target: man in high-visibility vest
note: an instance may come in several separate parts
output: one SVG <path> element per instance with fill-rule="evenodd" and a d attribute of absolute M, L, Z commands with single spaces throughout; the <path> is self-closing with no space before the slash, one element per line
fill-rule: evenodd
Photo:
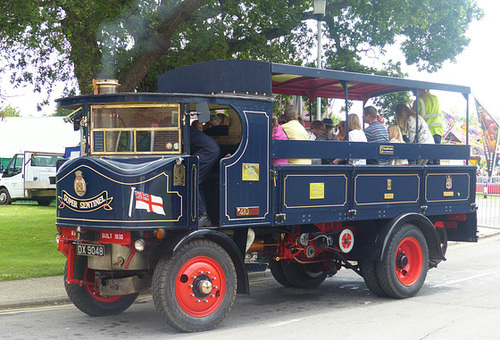
<path fill-rule="evenodd" d="M 443 118 L 440 110 L 439 103 L 437 96 L 431 94 L 429 90 L 418 90 L 418 114 L 422 116 L 426 122 L 433 137 L 436 144 L 441 144 L 442 137 L 443 133 Z M 429 160 L 428 164 L 440 164 L 440 160 Z M 414 102 L 414 106 L 416 105 Z"/>

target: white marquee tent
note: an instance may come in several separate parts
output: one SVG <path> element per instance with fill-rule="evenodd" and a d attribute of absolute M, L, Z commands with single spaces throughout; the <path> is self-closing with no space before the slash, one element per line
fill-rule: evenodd
<path fill-rule="evenodd" d="M 58 152 L 64 153 L 66 147 L 73 147 L 79 145 L 80 136 L 79 131 L 74 131 L 72 123 L 65 123 L 62 117 L 8 117 L 0 120 L 0 157 L 5 158 L 10 158 L 16 153 L 26 151 Z"/>

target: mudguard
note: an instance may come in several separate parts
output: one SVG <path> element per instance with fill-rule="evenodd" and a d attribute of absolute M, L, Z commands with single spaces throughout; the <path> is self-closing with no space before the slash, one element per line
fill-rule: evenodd
<path fill-rule="evenodd" d="M 440 246 L 440 239 L 436 229 L 431 221 L 424 215 L 417 213 L 404 213 L 388 221 L 381 229 L 375 245 L 375 249 L 374 260 L 380 261 L 386 253 L 389 241 L 396 232 L 400 226 L 406 223 L 411 223 L 418 227 L 423 234 L 427 242 L 429 250 L 429 256 L 430 260 L 446 260 Z"/>

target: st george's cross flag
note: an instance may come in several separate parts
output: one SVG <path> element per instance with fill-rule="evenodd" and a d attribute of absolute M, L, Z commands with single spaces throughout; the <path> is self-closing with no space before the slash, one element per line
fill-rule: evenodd
<path fill-rule="evenodd" d="M 141 191 L 134 191 L 135 201 L 135 209 L 141 209 L 158 214 L 165 215 L 163 207 L 163 199 L 159 196 L 152 195 Z"/>

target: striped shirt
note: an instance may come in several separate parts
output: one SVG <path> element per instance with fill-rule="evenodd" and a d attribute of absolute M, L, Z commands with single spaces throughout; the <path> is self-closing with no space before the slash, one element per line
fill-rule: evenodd
<path fill-rule="evenodd" d="M 367 141 L 369 142 L 373 142 L 384 143 L 389 142 L 389 137 L 387 129 L 378 121 L 374 121 L 364 130 L 366 137 Z"/>

